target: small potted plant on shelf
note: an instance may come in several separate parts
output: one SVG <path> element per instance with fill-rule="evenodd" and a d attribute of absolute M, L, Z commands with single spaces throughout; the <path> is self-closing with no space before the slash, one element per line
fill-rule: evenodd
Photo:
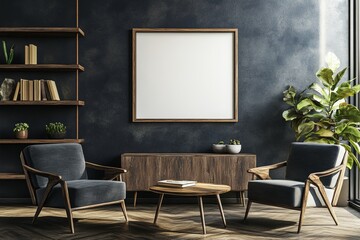
<path fill-rule="evenodd" d="M 13 60 L 14 56 L 14 44 L 12 44 L 11 48 L 10 46 L 9 52 L 8 52 L 6 44 L 6 41 L 3 40 L 2 43 L 4 55 L 6 64 L 11 64 Z"/>
<path fill-rule="evenodd" d="M 15 133 L 15 137 L 19 139 L 27 139 L 28 137 L 28 133 L 29 125 L 26 123 L 16 123 L 14 128 L 13 131 Z"/>
<path fill-rule="evenodd" d="M 55 139 L 61 139 L 65 138 L 66 134 L 66 127 L 63 123 L 59 122 L 54 122 L 56 123 L 50 123 L 45 126 L 46 127 L 46 131 L 48 138 Z"/>
<path fill-rule="evenodd" d="M 229 144 L 226 145 L 226 149 L 227 153 L 236 154 L 240 152 L 241 151 L 241 147 L 240 140 L 234 139 L 230 139 L 230 140 Z"/>
<path fill-rule="evenodd" d="M 213 152 L 218 153 L 224 153 L 226 149 L 226 146 L 223 140 L 219 141 L 217 144 L 213 144 L 212 147 Z"/>

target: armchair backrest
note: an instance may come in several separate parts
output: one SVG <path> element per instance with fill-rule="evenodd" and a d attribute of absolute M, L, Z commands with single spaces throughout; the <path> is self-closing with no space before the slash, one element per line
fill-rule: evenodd
<path fill-rule="evenodd" d="M 67 181 L 72 180 L 87 179 L 87 175 L 85 165 L 85 161 L 84 156 L 81 145 L 76 143 L 63 143 L 59 144 L 47 144 L 31 145 L 23 149 L 23 153 L 25 164 L 29 166 L 38 170 L 55 174 L 61 176 L 63 180 Z M 46 178 L 38 176 L 29 175 L 32 184 L 35 189 L 45 187 L 48 181 Z"/>
<path fill-rule="evenodd" d="M 289 157 L 287 162 L 286 175 L 286 179 L 298 181 L 305 181 L 310 174 L 316 172 L 324 171 L 338 166 L 343 164 L 344 157 L 346 152 L 345 148 L 339 145 L 328 144 L 308 143 L 304 143 L 296 142 L 292 143 Z M 330 188 L 334 188 L 338 179 L 339 173 L 323 178 L 321 180 L 324 186 Z"/>

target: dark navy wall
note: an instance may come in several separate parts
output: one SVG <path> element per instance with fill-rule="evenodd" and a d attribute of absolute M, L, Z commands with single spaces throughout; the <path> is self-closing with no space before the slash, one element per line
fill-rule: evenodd
<path fill-rule="evenodd" d="M 87 35 L 80 40 L 80 62 L 85 68 L 85 72 L 80 74 L 80 98 L 86 101 L 86 106 L 80 109 L 80 136 L 85 138 L 84 149 L 87 160 L 110 165 L 119 165 L 120 155 L 125 152 L 209 152 L 211 144 L 223 139 L 237 138 L 241 140 L 244 152 L 257 153 L 258 165 L 281 161 L 286 158 L 288 146 L 293 139 L 293 135 L 288 125 L 282 120 L 281 113 L 286 107 L 282 101 L 282 91 L 290 84 L 303 88 L 314 80 L 314 74 L 318 68 L 321 41 L 320 30 L 320 5 L 318 0 L 113 0 L 100 1 L 95 0 L 80 0 L 80 25 Z M 131 112 L 131 28 L 239 28 L 239 123 L 134 123 L 130 122 Z M 0 10 L 0 26 L 75 26 L 75 6 L 73 0 L 2 0 Z M 53 108 L 31 107 L 7 107 L 0 110 L 0 137 L 11 136 L 9 130 L 16 121 L 27 121 L 31 123 L 33 136 L 42 136 L 44 124 L 49 121 L 61 120 L 67 123 L 71 137 L 74 133 L 74 110 L 66 107 Z M 74 62 L 74 41 L 70 39 L 31 39 L 39 48 L 39 62 Z M 73 96 L 73 74 L 21 73 L 17 74 L 1 73 L 0 77 L 51 78 L 62 81 L 61 90 L 63 96 L 69 97 Z M 20 169 L 17 157 L 19 149 L 24 146 L 0 146 L 1 159 L 0 170 Z M 26 195 L 25 185 L 2 181 L 1 186 L 6 184 L 19 185 L 18 190 L 8 192 L 0 188 L 0 197 L 14 197 Z M 337 0 L 331 4 L 340 4 L 337 10 L 339 21 L 347 21 L 347 1 Z M 23 60 L 23 44 L 29 43 L 29 39 L 6 39 L 15 42 L 19 52 L 14 62 Z M 347 29 L 339 30 L 339 33 L 347 35 Z M 342 53 L 342 58 L 347 59 L 347 53 Z M 11 159 L 8 151 L 13 152 Z"/>

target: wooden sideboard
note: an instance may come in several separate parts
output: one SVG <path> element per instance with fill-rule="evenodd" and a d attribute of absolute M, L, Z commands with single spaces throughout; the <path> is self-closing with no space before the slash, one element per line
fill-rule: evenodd
<path fill-rule="evenodd" d="M 134 191 L 134 206 L 136 205 L 137 191 L 148 191 L 149 187 L 157 184 L 158 180 L 166 179 L 187 180 L 195 180 L 200 182 L 230 185 L 232 191 L 236 191 L 240 193 L 241 202 L 244 203 L 244 193 L 247 189 L 248 182 L 253 177 L 246 171 L 250 168 L 256 167 L 256 155 L 243 153 L 241 154 L 223 154 L 201 153 L 126 153 L 121 155 L 121 167 L 128 170 L 127 174 L 123 174 L 123 179 L 126 183 L 127 187 L 127 191 Z"/>

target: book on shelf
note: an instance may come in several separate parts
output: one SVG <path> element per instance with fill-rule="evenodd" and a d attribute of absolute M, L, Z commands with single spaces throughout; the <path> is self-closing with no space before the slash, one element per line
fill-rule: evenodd
<path fill-rule="evenodd" d="M 56 85 L 55 81 L 51 80 L 46 80 L 49 91 L 50 92 L 51 100 L 55 101 L 59 101 L 60 99 L 58 91 Z"/>
<path fill-rule="evenodd" d="M 25 45 L 25 64 L 37 64 L 37 46 L 33 44 L 28 44 L 30 45 Z"/>
<path fill-rule="evenodd" d="M 27 45 L 25 45 L 25 64 L 30 64 L 30 57 L 29 54 L 30 56 L 29 50 L 29 46 Z"/>
<path fill-rule="evenodd" d="M 20 86 L 20 82 L 17 82 L 15 90 L 13 97 L 13 101 L 17 101 L 19 97 Z"/>
<path fill-rule="evenodd" d="M 186 187 L 195 186 L 197 182 L 198 181 L 182 180 L 174 180 L 168 179 L 170 180 L 162 180 L 158 181 L 158 185 L 163 186 L 171 187 L 182 188 Z"/>
<path fill-rule="evenodd" d="M 29 80 L 28 83 L 29 84 L 28 89 L 28 97 L 29 95 L 28 100 L 30 101 L 34 101 L 34 82 L 33 80 Z"/>
<path fill-rule="evenodd" d="M 48 101 L 46 100 L 55 101 L 59 101 L 60 99 L 59 95 L 55 81 L 51 80 L 33 80 L 21 79 L 17 84 L 13 98 L 13 102 L 18 100 L 20 95 L 20 101 Z"/>

